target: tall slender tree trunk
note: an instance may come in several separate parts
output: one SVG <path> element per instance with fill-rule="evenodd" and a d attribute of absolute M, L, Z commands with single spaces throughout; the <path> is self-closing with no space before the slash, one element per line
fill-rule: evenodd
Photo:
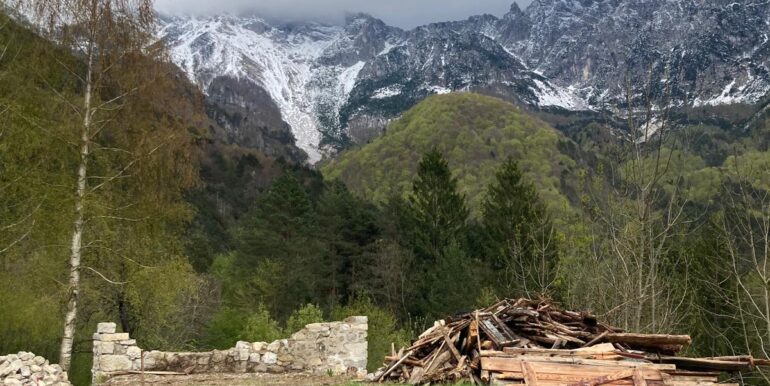
<path fill-rule="evenodd" d="M 84 110 L 83 124 L 81 129 L 80 160 L 77 173 L 77 179 L 74 226 L 71 241 L 71 253 L 69 261 L 70 274 L 69 279 L 69 296 L 65 318 L 63 335 L 60 356 L 60 366 L 66 371 L 70 369 L 75 334 L 80 286 L 80 269 L 82 254 L 82 242 L 84 227 L 84 215 L 86 198 L 88 162 L 90 147 L 90 139 L 92 106 L 93 47 L 89 47 L 87 75 L 85 81 Z"/>

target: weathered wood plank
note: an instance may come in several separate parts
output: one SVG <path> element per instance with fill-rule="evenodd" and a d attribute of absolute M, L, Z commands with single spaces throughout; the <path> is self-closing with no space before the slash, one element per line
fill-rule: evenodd
<path fill-rule="evenodd" d="M 634 373 L 640 370 L 625 370 L 612 374 L 599 376 L 597 377 L 589 378 L 573 383 L 572 383 L 567 386 L 593 386 L 602 385 L 611 382 L 627 378 L 633 377 Z"/>

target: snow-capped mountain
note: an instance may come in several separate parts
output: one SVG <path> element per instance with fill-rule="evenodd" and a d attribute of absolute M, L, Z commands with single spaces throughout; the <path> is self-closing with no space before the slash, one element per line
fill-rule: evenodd
<path fill-rule="evenodd" d="M 603 109 L 623 105 L 628 84 L 641 97 L 644 88 L 660 95 L 669 89 L 673 105 L 709 105 L 758 102 L 770 89 L 769 59 L 770 1 L 673 0 L 535 0 L 524 12 L 515 5 L 501 18 L 489 15 L 475 16 L 463 21 L 431 24 L 406 31 L 386 25 L 381 21 L 363 14 L 349 16 L 344 25 L 328 25 L 315 22 L 273 22 L 254 15 L 219 15 L 207 17 L 176 16 L 164 18 L 160 34 L 167 42 L 174 60 L 207 95 L 215 97 L 222 87 L 211 87 L 224 79 L 235 80 L 247 89 L 260 89 L 271 98 L 302 149 L 308 153 L 311 163 L 354 142 L 365 142 L 380 132 L 388 122 L 429 94 L 461 90 L 481 91 L 537 107 L 557 107 L 569 110 Z M 262 108 L 249 97 L 227 98 L 247 111 Z"/>

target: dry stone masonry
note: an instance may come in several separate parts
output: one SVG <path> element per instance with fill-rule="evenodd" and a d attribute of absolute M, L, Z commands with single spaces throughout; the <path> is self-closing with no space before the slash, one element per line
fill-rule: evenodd
<path fill-rule="evenodd" d="M 366 316 L 354 316 L 339 322 L 310 324 L 290 337 L 272 342 L 237 342 L 234 348 L 207 352 L 178 352 L 144 351 L 125 333 L 117 333 L 115 323 L 100 323 L 93 338 L 93 349 L 94 357 L 92 371 L 94 384 L 99 384 L 116 375 L 130 373 L 166 371 L 189 374 L 200 373 L 276 373 L 305 372 L 344 375 L 360 378 L 366 376 L 368 320 Z"/>
<path fill-rule="evenodd" d="M 67 375 L 58 364 L 51 364 L 44 358 L 28 352 L 20 352 L 17 354 L 12 354 L 4 356 L 0 356 L 0 385 L 27 386 L 25 385 L 48 386 L 70 386 Z"/>

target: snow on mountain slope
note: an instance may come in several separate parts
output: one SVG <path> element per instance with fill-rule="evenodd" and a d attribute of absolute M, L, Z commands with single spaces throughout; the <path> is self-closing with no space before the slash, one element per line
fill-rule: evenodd
<path fill-rule="evenodd" d="M 177 16 L 163 19 L 159 34 L 166 42 L 172 58 L 206 94 L 214 78 L 225 76 L 253 84 L 266 90 L 281 110 L 284 119 L 291 127 L 298 146 L 307 152 L 311 163 L 320 160 L 324 153 L 346 147 L 348 121 L 365 112 L 367 101 L 378 100 L 386 102 L 395 98 L 405 98 L 412 102 L 398 103 L 399 107 L 385 115 L 389 118 L 398 114 L 428 94 L 485 87 L 494 84 L 508 88 L 510 94 L 519 94 L 529 103 L 575 109 L 586 105 L 567 90 L 556 87 L 540 76 L 527 71 L 526 66 L 509 51 L 483 34 L 456 35 L 439 24 L 407 32 L 386 25 L 381 21 L 366 15 L 351 15 L 344 26 L 326 25 L 314 22 L 294 23 L 276 23 L 254 16 L 219 15 L 208 17 Z M 368 83 L 383 84 L 376 90 L 367 90 Z M 358 98 L 350 98 L 354 89 Z"/>
<path fill-rule="evenodd" d="M 343 28 L 312 23 L 298 27 L 290 26 L 276 27 L 255 16 L 238 17 L 222 15 L 207 18 L 177 17 L 166 21 L 160 32 L 168 44 L 173 61 L 185 71 L 193 82 L 197 84 L 206 92 L 213 79 L 222 76 L 249 81 L 265 89 L 280 108 L 284 119 L 291 127 L 299 147 L 307 152 L 312 163 L 320 160 L 321 154 L 319 150 L 320 134 L 317 128 L 319 124 L 315 109 L 317 99 L 327 99 L 336 105 L 349 93 L 364 62 L 358 62 L 349 66 L 338 65 L 318 66 L 318 60 L 329 53 L 329 49 L 345 37 Z"/>

